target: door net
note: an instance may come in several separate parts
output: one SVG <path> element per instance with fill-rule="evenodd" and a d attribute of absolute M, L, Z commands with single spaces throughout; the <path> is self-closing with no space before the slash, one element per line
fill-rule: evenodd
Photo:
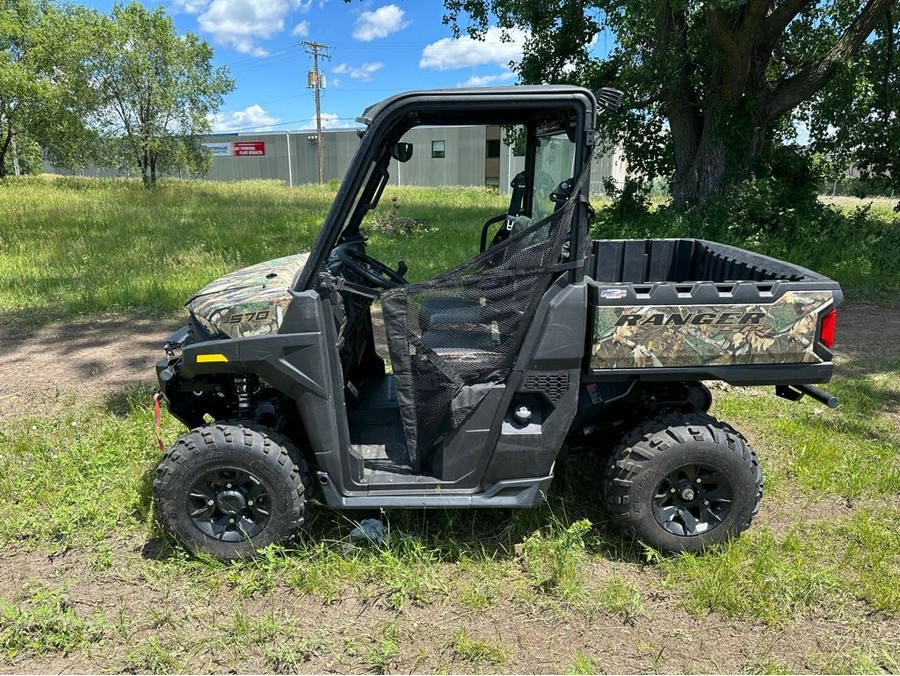
<path fill-rule="evenodd" d="M 569 267 L 563 260 L 563 249 L 580 191 L 580 184 L 569 200 L 557 211 L 481 254 L 427 282 L 391 289 L 381 296 L 389 349 L 411 467 L 418 470 L 422 458 L 432 446 L 462 421 L 493 383 L 503 380 L 509 372 L 539 301 L 555 274 Z"/>

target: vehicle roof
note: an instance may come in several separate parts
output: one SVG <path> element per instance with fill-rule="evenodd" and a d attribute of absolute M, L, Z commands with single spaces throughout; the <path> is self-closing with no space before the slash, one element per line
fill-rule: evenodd
<path fill-rule="evenodd" d="M 459 88 L 408 91 L 389 97 L 366 108 L 361 116 L 357 117 L 356 121 L 368 125 L 385 109 L 406 99 L 421 98 L 434 100 L 439 99 L 462 101 L 472 97 L 487 98 L 496 98 L 498 103 L 507 102 L 511 99 L 527 97 L 531 98 L 538 97 L 568 97 L 576 95 L 589 95 L 593 100 L 594 96 L 590 90 L 572 85 L 551 84 L 549 85 L 521 85 L 501 87 Z"/>

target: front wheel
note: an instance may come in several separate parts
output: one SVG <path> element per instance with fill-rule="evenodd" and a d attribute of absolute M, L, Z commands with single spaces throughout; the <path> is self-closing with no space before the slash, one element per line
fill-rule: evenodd
<path fill-rule="evenodd" d="M 605 487 L 606 501 L 616 520 L 626 534 L 661 552 L 698 552 L 712 545 L 723 543 L 745 530 L 758 510 L 762 493 L 762 476 L 756 454 L 744 438 L 731 427 L 704 413 L 662 415 L 628 433 L 614 452 L 607 468 Z"/>
<path fill-rule="evenodd" d="M 157 512 L 161 523 L 191 553 L 204 553 L 222 561 L 249 558 L 259 549 L 271 544 L 289 542 L 305 519 L 311 484 L 307 467 L 298 450 L 285 438 L 270 430 L 248 423 L 205 425 L 192 430 L 177 440 L 158 467 L 154 487 Z"/>

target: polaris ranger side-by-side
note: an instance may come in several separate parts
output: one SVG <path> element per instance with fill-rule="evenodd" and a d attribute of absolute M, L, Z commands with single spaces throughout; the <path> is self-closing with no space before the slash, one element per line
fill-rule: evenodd
<path fill-rule="evenodd" d="M 706 414 L 712 401 L 704 379 L 744 385 L 775 385 L 779 395 L 796 400 L 805 394 L 833 407 L 837 400 L 811 385 L 831 379 L 835 308 L 843 298 L 838 284 L 809 270 L 733 247 L 695 239 L 590 240 L 589 176 L 598 108 L 615 109 L 622 94 L 561 86 L 411 92 L 392 97 L 364 111 L 366 130 L 312 251 L 249 267 L 212 282 L 188 301 L 189 324 L 169 339 L 156 372 L 171 413 L 192 429 L 169 449 L 156 474 L 156 505 L 161 521 L 187 549 L 225 559 L 248 557 L 262 546 L 290 539 L 307 516 L 314 484 L 333 508 L 407 508 L 530 507 L 545 498 L 561 448 L 592 448 L 609 456 L 604 482 L 606 503 L 626 533 L 661 551 L 696 551 L 741 533 L 759 508 L 763 481 L 755 453 L 738 431 Z M 424 283 L 406 283 L 404 262 L 395 269 L 368 256 L 361 228 L 388 183 L 391 161 L 409 162 L 415 150 L 403 135 L 416 126 L 504 125 L 525 130 L 525 168 L 514 180 L 509 211 L 472 228 L 472 258 Z M 370 307 L 377 299 L 382 309 L 391 369 L 377 353 Z"/>

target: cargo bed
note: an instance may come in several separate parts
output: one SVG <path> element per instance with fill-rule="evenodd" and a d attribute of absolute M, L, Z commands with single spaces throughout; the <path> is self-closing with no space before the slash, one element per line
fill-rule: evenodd
<path fill-rule="evenodd" d="M 843 299 L 837 282 L 801 267 L 735 247 L 696 239 L 593 240 L 589 268 L 589 300 L 594 318 L 588 370 L 597 377 L 633 375 L 643 378 L 721 379 L 738 384 L 817 383 L 829 380 L 832 368 L 831 335 L 833 315 L 823 322 Z"/>

